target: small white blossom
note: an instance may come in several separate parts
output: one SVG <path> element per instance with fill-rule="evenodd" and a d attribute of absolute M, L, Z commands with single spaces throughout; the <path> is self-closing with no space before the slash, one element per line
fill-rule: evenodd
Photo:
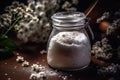
<path fill-rule="evenodd" d="M 33 17 L 31 21 L 36 22 L 40 21 L 39 20 L 36 16 L 34 17 Z"/>
<path fill-rule="evenodd" d="M 40 77 L 42 78 L 46 78 L 46 73 L 44 72 L 39 72 Z"/>
<path fill-rule="evenodd" d="M 30 80 L 44 80 L 46 77 L 46 73 L 45 72 L 42 72 L 38 73 L 32 73 L 30 76 Z"/>
<path fill-rule="evenodd" d="M 62 9 L 65 9 L 70 7 L 71 6 L 70 2 L 66 1 L 62 6 Z"/>
<path fill-rule="evenodd" d="M 41 4 L 37 4 L 35 7 L 35 10 L 39 12 L 45 10 L 45 5 Z"/>
<path fill-rule="evenodd" d="M 23 62 L 24 61 L 24 57 L 20 56 L 17 56 L 17 57 L 16 61 L 19 62 Z"/>
<path fill-rule="evenodd" d="M 26 12 L 32 13 L 34 11 L 29 7 L 27 7 L 26 10 Z"/>
<path fill-rule="evenodd" d="M 119 65 L 117 64 L 112 64 L 114 63 L 110 64 L 111 65 L 104 67 L 100 67 L 102 68 L 98 69 L 98 73 L 101 74 L 107 75 L 110 74 L 115 74 L 118 70 Z"/>
<path fill-rule="evenodd" d="M 23 67 L 28 67 L 29 66 L 29 62 L 28 61 L 24 61 L 22 64 Z"/>
<path fill-rule="evenodd" d="M 31 7 L 29 8 L 34 9 L 35 4 L 35 0 L 30 0 L 32 1 L 28 0 L 28 7 Z"/>
<path fill-rule="evenodd" d="M 33 73 L 31 74 L 29 79 L 32 80 L 38 80 L 39 78 L 39 74 Z"/>
<path fill-rule="evenodd" d="M 77 5 L 79 2 L 79 0 L 72 0 L 73 4 Z"/>
<path fill-rule="evenodd" d="M 24 17 L 26 21 L 30 21 L 33 17 L 30 13 L 26 13 L 24 16 Z"/>
<path fill-rule="evenodd" d="M 39 13 L 39 16 L 44 17 L 45 17 L 46 13 L 42 11 L 42 12 Z"/>
<path fill-rule="evenodd" d="M 38 72 L 46 70 L 44 69 L 46 68 L 42 66 L 37 64 L 34 64 L 30 67 L 32 67 L 32 71 Z"/>
<path fill-rule="evenodd" d="M 105 12 L 102 17 L 98 18 L 96 22 L 99 23 L 103 21 L 103 20 L 108 18 L 110 14 L 108 13 L 110 12 Z"/>
<path fill-rule="evenodd" d="M 98 58 L 102 58 L 107 60 L 108 59 L 112 58 L 112 53 L 109 53 L 109 52 L 112 48 L 108 43 L 108 39 L 107 38 L 103 38 L 101 41 L 97 41 L 93 46 L 91 52 L 93 54 Z"/>

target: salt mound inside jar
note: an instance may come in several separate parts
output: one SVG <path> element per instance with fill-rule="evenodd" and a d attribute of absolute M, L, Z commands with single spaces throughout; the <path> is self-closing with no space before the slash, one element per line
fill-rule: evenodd
<path fill-rule="evenodd" d="M 90 53 L 90 46 L 88 40 L 88 39 L 85 34 L 80 32 L 74 31 L 72 32 L 61 32 L 56 35 L 52 37 L 48 48 L 48 54 L 47 58 L 48 62 L 49 65 L 55 68 L 66 70 L 66 69 L 70 70 L 68 69 L 80 69 L 85 67 L 89 65 L 90 61 L 91 54 Z"/>

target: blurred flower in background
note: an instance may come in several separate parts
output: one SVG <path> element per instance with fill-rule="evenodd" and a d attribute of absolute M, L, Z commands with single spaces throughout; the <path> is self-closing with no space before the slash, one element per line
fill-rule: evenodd
<path fill-rule="evenodd" d="M 120 76 L 120 72 L 119 74 L 120 70 L 120 8 L 119 10 L 111 12 L 105 12 L 101 17 L 97 19 L 97 23 L 104 23 L 102 22 L 107 21 L 107 24 L 109 23 L 109 25 L 107 25 L 107 27 L 107 29 L 105 25 L 104 29 L 105 27 L 106 29 L 105 32 L 106 36 L 101 39 L 103 40 L 95 42 L 93 46 L 92 47 L 92 51 L 91 51 L 93 56 L 97 58 L 96 59 L 99 61 L 97 62 L 103 62 L 107 65 L 102 66 L 98 64 L 97 63 L 96 69 L 97 67 L 98 74 L 105 76 L 107 75 L 111 76 L 110 75 L 114 76 L 117 75 L 116 77 L 112 77 L 115 79 L 113 80 L 118 80 L 117 77 L 117 76 Z M 95 62 L 94 60 L 93 62 Z"/>
<path fill-rule="evenodd" d="M 73 4 L 77 5 L 78 4 L 78 0 L 72 0 L 72 2 L 71 3 L 67 1 L 64 1 L 66 2 L 62 5 L 58 5 L 60 4 L 57 2 L 61 2 L 57 0 L 28 0 L 27 3 L 28 3 L 27 5 L 22 3 L 20 3 L 16 1 L 13 2 L 12 5 L 6 7 L 8 8 L 5 9 L 6 13 L 2 14 L 0 19 L 3 21 L 0 22 L 0 26 L 3 27 L 7 29 L 11 26 L 13 26 L 15 31 L 17 32 L 17 37 L 25 42 L 31 41 L 32 42 L 37 42 L 37 43 L 41 42 L 45 42 L 47 41 L 52 28 L 51 25 L 51 16 L 58 11 L 61 6 L 62 6 L 62 9 L 64 9 L 68 11 L 76 11 L 76 8 L 71 6 Z"/>

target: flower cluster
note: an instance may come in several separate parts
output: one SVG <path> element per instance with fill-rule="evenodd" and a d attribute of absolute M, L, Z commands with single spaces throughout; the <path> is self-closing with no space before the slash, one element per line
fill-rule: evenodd
<path fill-rule="evenodd" d="M 45 72 L 41 72 L 39 73 L 33 73 L 31 74 L 29 79 L 32 80 L 45 80 L 46 78 L 46 73 Z"/>
<path fill-rule="evenodd" d="M 34 63 L 31 67 L 33 72 L 34 71 L 36 73 L 32 73 L 30 76 L 30 80 L 42 80 L 46 79 L 46 76 L 45 67 L 41 65 L 35 64 Z"/>
<path fill-rule="evenodd" d="M 25 58 L 21 56 L 17 56 L 16 60 L 18 63 L 22 63 L 23 68 L 24 67 L 28 67 L 29 66 L 29 62 L 23 59 Z"/>
<path fill-rule="evenodd" d="M 108 27 L 107 31 L 107 35 L 110 35 L 116 31 L 120 29 L 120 18 L 118 19 L 113 21 L 113 24 L 112 22 L 111 26 Z M 120 36 L 119 33 L 118 36 Z"/>
<path fill-rule="evenodd" d="M 110 59 L 112 57 L 112 53 L 110 53 L 110 51 L 112 48 L 108 43 L 108 39 L 107 38 L 103 38 L 101 41 L 97 41 L 93 46 L 91 52 L 96 58 L 100 58 L 106 60 Z"/>
<path fill-rule="evenodd" d="M 80 0 L 72 0 L 72 2 L 67 1 L 66 0 L 62 6 L 62 9 L 68 11 L 68 12 L 72 12 L 77 10 L 76 7 L 71 6 L 74 5 L 78 5 L 79 1 Z"/>
<path fill-rule="evenodd" d="M 25 13 L 24 17 L 25 19 L 17 25 L 16 26 L 16 27 L 18 31 L 18 38 L 23 39 L 26 43 L 27 41 L 40 42 L 46 42 L 47 40 L 51 29 L 50 16 L 55 12 L 56 8 L 57 6 L 58 8 L 56 0 L 51 0 L 53 1 L 47 0 L 40 0 L 42 1 L 38 0 L 36 1 L 32 0 L 28 0 L 28 4 L 26 8 L 25 9 Z"/>
<path fill-rule="evenodd" d="M 46 42 L 48 38 L 49 34 L 51 30 L 51 23 L 50 18 L 55 12 L 58 8 L 59 7 L 57 3 L 57 0 L 28 0 L 28 5 L 22 4 L 23 3 L 13 2 L 12 5 L 7 7 L 6 10 L 7 13 L 2 15 L 0 19 L 2 19 L 2 23 L 1 21 L 0 24 L 1 27 L 6 26 L 14 26 L 14 27 L 17 32 L 17 37 L 21 39 L 25 42 L 31 41 L 36 42 Z"/>
<path fill-rule="evenodd" d="M 45 71 L 45 67 L 41 66 L 43 65 L 34 64 L 30 67 L 32 67 L 32 71 L 38 72 Z"/>
<path fill-rule="evenodd" d="M 110 15 L 110 13 L 109 12 L 105 12 L 101 17 L 97 19 L 97 23 L 99 23 L 103 21 L 104 19 L 108 19 Z"/>
<path fill-rule="evenodd" d="M 101 57 L 105 59 L 104 60 L 102 59 L 97 59 L 101 61 L 102 61 L 107 65 L 101 66 L 97 66 L 98 75 L 99 74 L 104 76 L 107 75 L 114 75 L 118 74 L 116 75 L 120 76 L 120 61 L 119 63 L 120 57 L 120 8 L 118 11 L 112 12 L 106 12 L 102 15 L 103 16 L 97 19 L 97 23 L 100 23 L 105 20 L 106 22 L 107 20 L 110 24 L 111 25 L 107 28 L 106 35 L 107 39 L 105 38 L 104 38 L 100 41 L 98 41 L 93 45 L 92 50 L 92 54 L 97 58 Z M 114 77 L 115 79 L 116 80 L 117 77 Z M 107 62 L 106 60 L 107 58 Z"/>
<path fill-rule="evenodd" d="M 2 33 L 0 33 L 6 35 L 11 29 L 15 29 L 13 27 L 21 21 L 24 17 L 25 11 L 24 12 L 25 5 L 24 4 L 20 4 L 17 2 L 13 2 L 12 5 L 7 7 L 6 9 L 6 13 L 2 14 L 1 13 L 0 20 L 0 29 L 2 29 Z"/>
<path fill-rule="evenodd" d="M 120 72 L 120 65 L 112 63 L 113 64 L 108 65 L 110 66 L 103 67 L 98 69 L 98 74 L 103 75 L 111 75 L 116 74 L 119 70 Z"/>
<path fill-rule="evenodd" d="M 78 0 L 66 1 L 65 2 L 63 5 L 59 5 L 59 1 L 55 0 L 28 0 L 28 4 L 26 6 L 25 4 L 14 1 L 12 4 L 12 5 L 9 6 L 5 9 L 6 13 L 2 14 L 0 17 L 0 28 L 4 28 L 9 30 L 6 32 L 3 32 L 6 34 L 11 28 L 15 27 L 14 28 L 17 32 L 17 37 L 25 42 L 31 41 L 34 42 L 46 42 L 48 39 L 49 34 L 51 30 L 51 21 L 50 17 L 58 10 L 60 9 L 60 7 L 65 10 L 70 11 L 76 11 L 76 8 L 72 6 L 75 5 L 77 5 L 79 1 Z M 8 29 L 9 27 L 10 29 Z M 5 31 L 4 29 L 3 31 Z"/>

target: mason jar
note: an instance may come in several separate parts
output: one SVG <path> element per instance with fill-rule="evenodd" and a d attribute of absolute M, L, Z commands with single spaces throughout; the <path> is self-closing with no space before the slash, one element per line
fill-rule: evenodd
<path fill-rule="evenodd" d="M 82 69 L 88 66 L 90 62 L 91 58 L 91 47 L 89 34 L 87 33 L 86 28 L 91 34 L 93 40 L 94 38 L 94 36 L 92 31 L 90 27 L 87 19 L 84 13 L 78 12 L 70 12 L 72 13 L 66 12 L 60 12 L 55 14 L 51 17 L 52 19 L 52 24 L 53 28 L 48 41 L 47 52 L 48 52 L 47 57 L 47 61 L 50 66 L 57 69 L 64 70 L 77 70 Z"/>

